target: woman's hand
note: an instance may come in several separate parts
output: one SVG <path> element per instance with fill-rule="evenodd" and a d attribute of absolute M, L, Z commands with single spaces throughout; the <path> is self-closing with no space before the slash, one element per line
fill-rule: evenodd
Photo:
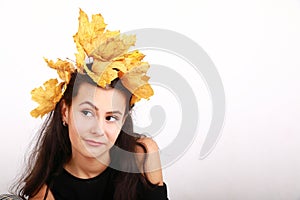
<path fill-rule="evenodd" d="M 136 155 L 138 166 L 141 172 L 144 173 L 152 184 L 157 184 L 160 186 L 164 185 L 163 184 L 163 179 L 161 165 L 160 157 L 159 152 L 159 148 L 155 141 L 153 139 L 145 137 L 146 138 L 141 138 L 137 141 L 140 143 L 146 148 L 147 152 L 146 155 L 143 148 L 139 146 L 138 145 L 136 149 L 137 151 L 137 155 Z"/>

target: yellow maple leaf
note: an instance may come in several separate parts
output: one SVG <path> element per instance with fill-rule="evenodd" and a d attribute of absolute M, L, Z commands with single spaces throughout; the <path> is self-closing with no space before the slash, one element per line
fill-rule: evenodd
<path fill-rule="evenodd" d="M 73 35 L 74 41 L 75 42 L 78 52 L 79 53 L 75 53 L 76 63 L 77 68 L 79 72 L 83 73 L 83 67 L 85 63 L 85 61 L 86 55 L 84 50 L 82 46 L 81 46 L 79 42 L 79 38 L 74 36 Z"/>
<path fill-rule="evenodd" d="M 78 67 L 83 67 L 85 57 L 95 49 L 95 46 L 104 31 L 106 27 L 106 25 L 103 18 L 101 14 L 96 14 L 92 15 L 92 18 L 91 23 L 86 13 L 80 9 L 79 18 L 78 17 L 79 23 L 78 31 L 73 37 L 74 41 L 76 45 L 78 52 L 79 53 L 75 54 L 76 58 L 76 63 Z"/>
<path fill-rule="evenodd" d="M 106 26 L 103 18 L 101 14 L 97 14 L 92 16 L 92 20 L 90 22 L 86 13 L 80 9 L 79 22 L 79 26 L 78 31 L 73 37 L 75 43 L 78 51 L 79 52 L 75 54 L 76 58 L 76 63 L 78 67 L 82 67 L 84 64 L 84 59 L 87 57 L 92 57 L 100 61 L 107 62 L 127 52 L 130 46 L 134 45 L 136 40 L 135 35 L 121 35 L 119 31 L 113 31 L 105 30 Z"/>
<path fill-rule="evenodd" d="M 119 74 L 121 73 L 119 72 L 126 73 L 128 71 L 126 65 L 123 61 L 115 61 L 110 63 L 110 67 L 113 69 L 117 69 Z M 120 75 L 119 77 L 121 77 Z"/>
<path fill-rule="evenodd" d="M 134 95 L 132 95 L 130 103 L 130 105 L 134 105 L 136 102 L 140 101 L 141 98 L 139 98 Z"/>
<path fill-rule="evenodd" d="M 145 56 L 145 55 L 137 50 L 133 51 L 132 51 L 124 54 L 114 59 L 114 61 L 127 60 L 125 61 L 129 64 L 133 64 L 141 61 Z"/>
<path fill-rule="evenodd" d="M 62 83 L 58 84 L 58 80 L 56 79 L 51 79 L 42 84 L 44 85 L 37 88 L 36 88 L 31 91 L 32 99 L 32 100 L 36 102 L 40 105 L 29 113 L 36 118 L 40 116 L 41 117 L 42 117 L 49 112 L 55 108 L 57 102 L 61 99 L 62 95 L 62 88 L 65 83 Z"/>
<path fill-rule="evenodd" d="M 105 88 L 109 84 L 116 78 L 120 78 L 123 84 L 132 94 L 131 105 L 143 98 L 148 99 L 153 95 L 153 90 L 148 83 L 149 77 L 145 75 L 149 67 L 148 62 L 142 62 L 144 55 L 138 51 L 128 52 L 129 48 L 135 44 L 136 39 L 135 35 L 130 35 L 120 34 L 120 31 L 112 31 L 106 30 L 106 25 L 101 14 L 93 14 L 91 21 L 90 21 L 86 13 L 80 9 L 79 18 L 79 24 L 78 31 L 73 37 L 78 52 L 75 53 L 76 61 L 76 70 L 74 65 L 67 61 L 59 59 L 55 62 L 44 58 L 49 67 L 57 70 L 59 77 L 63 82 L 59 83 L 57 79 L 51 79 L 45 82 L 41 87 L 33 89 L 31 92 L 33 100 L 40 104 L 37 108 L 31 111 L 31 115 L 34 117 L 41 117 L 55 108 L 56 104 L 61 98 L 70 80 L 72 73 L 76 71 L 80 73 L 87 73 L 92 79 L 96 83 L 101 87 Z M 88 68 L 85 62 L 86 57 L 93 60 L 92 68 Z"/>
<path fill-rule="evenodd" d="M 136 66 L 132 68 L 126 73 L 122 76 L 121 80 L 124 86 L 135 96 L 133 100 L 131 101 L 134 103 L 142 98 L 148 99 L 154 94 L 153 90 L 149 84 L 148 83 L 149 77 L 145 75 L 150 66 L 147 62 L 142 62 L 141 65 Z"/>
<path fill-rule="evenodd" d="M 87 73 L 93 80 L 96 83 L 100 86 L 102 87 L 106 87 L 106 85 L 111 83 L 111 81 L 119 77 L 119 72 L 127 73 L 127 69 L 126 67 L 122 61 L 107 62 L 103 62 L 98 60 L 95 60 L 93 61 L 92 70 L 88 69 L 86 65 L 85 66 L 84 68 Z"/>
<path fill-rule="evenodd" d="M 117 57 L 118 57 L 127 52 L 129 48 L 135 44 L 136 39 L 134 35 L 115 35 L 117 36 L 107 38 L 106 40 L 100 43 L 99 44 L 89 56 L 90 56 L 101 61 L 110 61 Z"/>
<path fill-rule="evenodd" d="M 101 71 L 100 73 L 96 73 L 93 71 L 89 70 L 87 66 L 85 65 L 84 64 L 84 68 L 86 72 L 95 83 L 101 87 L 104 88 L 106 87 L 106 85 L 111 83 L 111 81 L 118 77 L 118 71 L 114 69 L 113 69 L 108 65 L 103 66 L 101 62 L 98 63 L 94 61 L 93 65 L 95 65 L 99 64 L 98 68 L 103 68 L 102 70 L 100 69 L 97 70 Z"/>
<path fill-rule="evenodd" d="M 50 67 L 57 70 L 57 72 L 61 80 L 66 81 L 64 82 L 69 83 L 70 77 L 71 79 L 71 75 L 75 70 L 75 69 L 72 63 L 59 59 L 54 63 L 52 60 L 47 60 L 49 59 L 44 58 L 45 61 L 48 65 Z"/>
<path fill-rule="evenodd" d="M 129 52 L 123 55 L 118 57 L 113 60 L 113 63 L 120 63 L 120 62 L 125 66 L 119 71 L 123 72 L 120 74 L 120 78 L 122 77 L 123 73 L 125 73 L 135 67 L 138 66 L 145 64 L 147 63 L 145 62 L 141 62 L 141 60 L 146 56 L 137 50 L 131 52 L 130 52 Z M 123 68 L 126 68 L 126 70 L 124 69 Z"/>

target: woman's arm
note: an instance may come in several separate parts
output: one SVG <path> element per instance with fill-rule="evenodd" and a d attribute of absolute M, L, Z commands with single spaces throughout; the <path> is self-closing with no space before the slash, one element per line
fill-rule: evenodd
<path fill-rule="evenodd" d="M 146 148 L 147 152 L 146 154 L 147 156 L 145 158 L 145 153 L 143 148 L 139 146 L 137 148 L 137 159 L 138 165 L 141 171 L 141 172 L 145 172 L 146 175 L 150 182 L 154 184 L 158 184 L 159 186 L 163 186 L 163 177 L 162 173 L 160 157 L 159 152 L 159 148 L 155 141 L 153 139 L 145 137 L 146 138 L 141 138 L 137 141 L 140 143 Z M 146 158 L 145 163 L 144 162 L 144 158 L 145 160 Z"/>

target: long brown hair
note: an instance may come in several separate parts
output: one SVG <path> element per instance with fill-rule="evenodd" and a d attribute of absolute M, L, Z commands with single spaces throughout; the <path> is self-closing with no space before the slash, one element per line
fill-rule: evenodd
<path fill-rule="evenodd" d="M 52 179 L 56 174 L 60 173 L 64 166 L 71 158 L 72 153 L 71 148 L 71 144 L 67 127 L 63 126 L 62 121 L 61 107 L 63 100 L 67 106 L 71 106 L 72 100 L 77 94 L 80 84 L 84 82 L 95 84 L 87 75 L 81 74 L 76 72 L 72 74 L 71 79 L 63 96 L 51 113 L 49 113 L 38 133 L 36 144 L 33 149 L 29 158 L 26 170 L 17 184 L 14 189 L 18 195 L 24 199 L 35 196 L 39 192 L 43 185 L 51 183 Z M 136 161 L 134 155 L 129 153 L 121 156 L 116 156 L 115 148 L 113 147 L 110 152 L 114 166 L 118 166 L 121 170 L 116 181 L 114 199 L 122 200 L 129 199 L 137 199 L 137 186 L 140 181 L 146 188 L 151 184 L 146 175 L 142 173 L 131 173 L 136 171 L 137 167 Z M 137 141 L 140 137 L 140 135 L 133 133 L 133 124 L 131 116 L 127 114 L 127 117 L 114 146 L 129 152 L 135 152 L 137 145 L 143 148 L 146 154 L 146 149 L 142 144 Z M 122 84 L 117 78 L 109 86 L 122 91 L 126 96 L 128 104 L 126 109 L 127 113 L 133 108 L 130 104 L 131 94 Z"/>

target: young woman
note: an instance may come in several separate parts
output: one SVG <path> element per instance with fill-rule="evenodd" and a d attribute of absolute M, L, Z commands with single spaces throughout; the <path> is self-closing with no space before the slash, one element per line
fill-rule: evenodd
<path fill-rule="evenodd" d="M 36 98 L 43 107 L 35 110 L 32 115 L 36 116 L 45 114 L 50 111 L 39 133 L 35 147 L 29 160 L 29 165 L 18 187 L 18 195 L 24 199 L 37 200 L 67 200 L 106 199 L 129 200 L 139 199 L 152 200 L 167 199 L 167 190 L 162 177 L 158 146 L 153 140 L 133 132 L 133 124 L 130 114 L 135 102 L 145 94 L 149 88 L 145 81 L 145 70 L 139 66 L 145 66 L 145 62 L 139 62 L 142 58 L 137 51 L 131 54 L 121 50 L 115 57 L 109 56 L 109 61 L 103 61 L 103 51 L 112 46 L 122 48 L 122 44 L 126 45 L 118 35 L 102 35 L 100 48 L 92 49 L 92 54 L 83 40 L 88 36 L 76 38 L 80 32 L 80 30 L 74 37 L 78 50 L 82 47 L 87 55 L 93 57 L 94 61 L 79 68 L 81 62 L 77 62 L 77 68 L 71 69 L 69 63 L 61 62 L 54 64 L 46 60 L 49 66 L 56 69 L 61 77 L 66 81 L 61 84 L 51 80 L 44 84 L 46 92 Z M 101 77 L 111 77 L 110 81 L 106 78 L 104 87 Z M 117 77 L 104 75 L 114 74 L 113 70 L 117 71 Z M 93 16 L 93 21 L 99 23 L 98 16 Z M 117 69 L 108 66 L 124 66 Z M 100 30 L 93 25 L 93 30 Z M 118 49 L 114 48 L 114 52 L 118 52 Z M 112 42 L 117 41 L 117 46 Z M 81 11 L 81 17 L 85 14 Z M 52 102 L 54 109 L 50 106 Z M 93 35 L 90 29 L 89 34 Z M 52 90 L 48 89 L 53 86 Z"/>

